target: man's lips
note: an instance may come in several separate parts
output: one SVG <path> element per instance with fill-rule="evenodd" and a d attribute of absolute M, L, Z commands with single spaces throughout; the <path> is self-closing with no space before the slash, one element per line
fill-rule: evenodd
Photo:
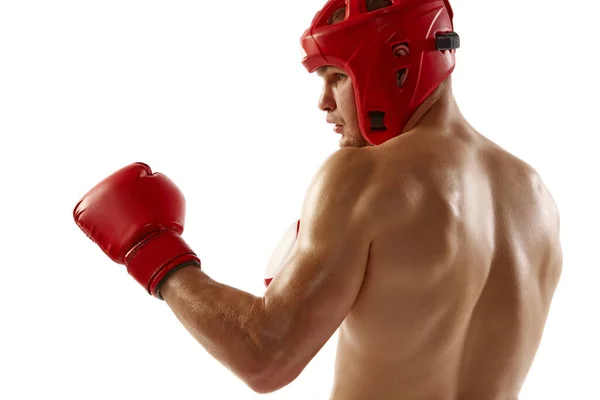
<path fill-rule="evenodd" d="M 339 121 L 332 119 L 327 118 L 326 121 L 328 124 L 332 124 L 335 125 L 333 130 L 337 133 L 342 133 L 344 128 L 343 124 L 340 124 Z"/>

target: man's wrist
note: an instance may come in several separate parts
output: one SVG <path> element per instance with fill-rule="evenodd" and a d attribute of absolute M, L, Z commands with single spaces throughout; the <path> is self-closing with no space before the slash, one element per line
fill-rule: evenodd
<path fill-rule="evenodd" d="M 189 262 L 190 263 L 185 263 L 169 272 L 157 287 L 156 293 L 159 299 L 163 300 L 167 297 L 169 292 L 176 290 L 187 282 L 204 277 L 205 278 L 209 277 L 201 271 L 201 267 L 199 263 Z"/>
<path fill-rule="evenodd" d="M 173 282 L 177 282 L 178 279 L 172 279 L 180 272 L 186 269 L 194 269 L 199 271 L 201 270 L 201 266 L 199 262 L 195 260 L 190 260 L 179 265 L 168 272 L 160 281 L 156 286 L 155 291 L 155 295 L 159 300 L 164 300 L 164 298 L 161 294 L 168 282 L 172 282 L 171 286 L 173 286 Z M 194 268 L 187 268 L 192 267 Z"/>

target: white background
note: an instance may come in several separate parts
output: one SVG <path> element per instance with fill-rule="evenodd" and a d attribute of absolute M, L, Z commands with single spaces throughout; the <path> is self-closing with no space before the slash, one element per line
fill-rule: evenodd
<path fill-rule="evenodd" d="M 337 148 L 337 138 L 316 106 L 321 83 L 301 67 L 299 38 L 325 0 L 277 1 L 65 1 L 1 0 L 0 5 L 0 233 L 0 399 L 216 399 L 228 396 L 238 399 L 326 399 L 330 389 L 335 335 L 296 381 L 278 392 L 263 396 L 255 394 L 203 350 L 177 321 L 164 302 L 149 297 L 121 266 L 112 263 L 73 223 L 72 208 L 85 192 L 110 173 L 134 161 L 143 161 L 172 178 L 186 194 L 188 212 L 184 237 L 200 255 L 206 272 L 217 280 L 260 296 L 264 267 L 281 234 L 299 214 L 304 192 L 317 167 Z M 520 399 L 600 399 L 599 284 L 598 238 L 599 214 L 597 138 L 598 134 L 598 2 L 562 2 L 509 0 L 497 1 L 454 0 L 455 26 L 462 38 L 454 80 L 455 95 L 464 114 L 479 131 L 536 167 L 553 193 L 562 213 L 564 270 L 539 351 Z"/>

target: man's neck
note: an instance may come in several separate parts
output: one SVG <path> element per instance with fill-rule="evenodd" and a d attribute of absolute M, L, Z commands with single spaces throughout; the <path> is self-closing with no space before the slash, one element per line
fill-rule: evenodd
<path fill-rule="evenodd" d="M 422 126 L 446 126 L 449 124 L 464 120 L 453 95 L 450 81 L 430 95 L 425 101 L 416 111 L 405 127 L 404 132 L 410 131 Z"/>

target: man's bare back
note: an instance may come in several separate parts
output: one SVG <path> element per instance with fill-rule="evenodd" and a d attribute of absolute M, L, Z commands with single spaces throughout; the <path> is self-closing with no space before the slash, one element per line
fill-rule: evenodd
<path fill-rule="evenodd" d="M 331 398 L 337 400 L 368 399 L 452 399 L 469 400 L 516 399 L 536 353 L 562 266 L 558 213 L 552 198 L 533 169 L 464 124 L 442 134 L 424 126 L 381 145 L 361 150 L 372 152 L 372 178 L 366 194 L 370 219 L 377 228 L 371 245 L 366 273 L 359 295 L 340 329 L 334 384 Z"/>

